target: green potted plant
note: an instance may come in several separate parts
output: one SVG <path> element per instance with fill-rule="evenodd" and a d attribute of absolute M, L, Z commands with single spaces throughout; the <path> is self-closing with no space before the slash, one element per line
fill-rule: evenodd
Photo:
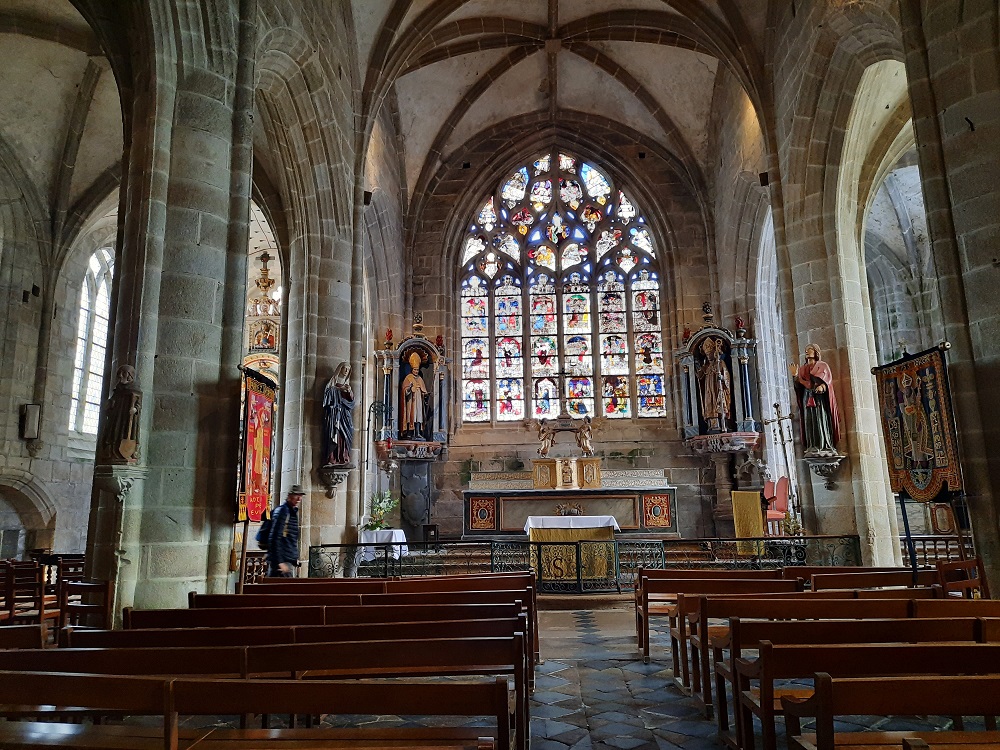
<path fill-rule="evenodd" d="M 375 491 L 370 495 L 369 504 L 369 521 L 363 526 L 364 530 L 379 530 L 388 528 L 385 518 L 399 505 L 399 497 L 393 497 L 391 490 Z"/>

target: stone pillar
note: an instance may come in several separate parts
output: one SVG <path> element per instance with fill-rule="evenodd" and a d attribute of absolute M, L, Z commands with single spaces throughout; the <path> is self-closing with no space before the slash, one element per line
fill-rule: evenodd
<path fill-rule="evenodd" d="M 235 242 L 230 235 L 234 193 L 240 201 L 242 173 L 249 174 L 249 160 L 233 155 L 234 134 L 249 133 L 234 118 L 235 55 L 223 54 L 199 62 L 156 59 L 164 70 L 142 72 L 132 124 L 127 191 L 123 214 L 125 230 L 115 281 L 117 303 L 112 348 L 112 364 L 134 364 L 144 399 L 139 469 L 124 502 L 102 485 L 117 469 L 98 466 L 89 547 L 101 561 L 102 572 L 116 579 L 116 605 L 144 607 L 183 606 L 188 590 L 222 590 L 225 586 L 235 504 L 234 482 L 236 415 L 233 389 L 238 381 L 229 375 L 238 349 L 231 340 L 242 327 L 234 321 L 234 299 L 242 299 L 245 287 L 245 241 L 242 262 L 230 262 L 229 253 Z M 118 540 L 114 553 L 129 565 L 111 565 L 107 549 Z M 248 24 L 240 26 L 242 45 Z"/>
<path fill-rule="evenodd" d="M 994 293 L 1000 278 L 996 238 L 1000 235 L 1000 193 L 994 188 L 1000 181 L 1000 44 L 995 33 L 1000 17 L 996 3 L 941 3 L 899 0 L 909 90 L 934 266 L 936 270 L 947 340 L 952 344 L 948 362 L 961 448 L 967 501 L 971 512 L 977 550 L 984 560 L 992 588 L 1000 587 L 1000 457 L 1000 410 L 996 374 L 1000 366 L 1000 310 Z"/>

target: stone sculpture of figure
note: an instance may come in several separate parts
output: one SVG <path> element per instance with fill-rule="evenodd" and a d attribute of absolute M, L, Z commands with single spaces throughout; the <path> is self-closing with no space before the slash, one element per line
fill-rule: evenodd
<path fill-rule="evenodd" d="M 839 440 L 839 417 L 834 389 L 832 372 L 828 364 L 821 359 L 821 350 L 815 344 L 808 344 L 805 350 L 805 364 L 798 366 L 791 364 L 791 370 L 795 380 L 795 388 L 800 409 L 801 434 L 804 446 L 804 453 L 808 456 L 837 454 L 836 445 Z"/>
<path fill-rule="evenodd" d="M 114 463 L 136 463 L 139 459 L 140 419 L 142 400 L 142 394 L 135 382 L 135 369 L 129 365 L 123 365 L 118 368 L 116 384 L 107 404 L 105 425 L 98 449 L 98 459 Z"/>
<path fill-rule="evenodd" d="M 349 465 L 351 460 L 350 454 L 353 444 L 354 434 L 353 411 L 355 399 L 350 383 L 351 365 L 343 361 L 337 368 L 334 375 L 326 385 L 323 398 L 323 443 L 324 447 L 323 460 L 326 465 Z"/>
<path fill-rule="evenodd" d="M 723 343 L 721 339 L 713 339 L 709 337 L 700 345 L 706 361 L 698 368 L 697 376 L 701 384 L 702 406 L 702 415 L 708 426 L 709 432 L 725 432 L 731 411 L 731 378 L 728 367 L 722 358 L 723 350 Z"/>
<path fill-rule="evenodd" d="M 548 420 L 544 419 L 539 422 L 538 431 L 538 437 L 541 444 L 538 450 L 538 454 L 543 457 L 547 455 L 553 444 L 556 433 L 554 426 Z"/>
<path fill-rule="evenodd" d="M 408 359 L 411 371 L 404 379 L 402 385 L 403 408 L 402 413 L 402 434 L 408 434 L 414 439 L 422 439 L 425 419 L 425 412 L 429 396 L 427 388 L 423 379 L 420 374 L 421 359 L 419 353 L 413 352 Z"/>
<path fill-rule="evenodd" d="M 582 451 L 584 456 L 592 456 L 594 452 L 592 440 L 593 436 L 592 422 L 591 417 L 587 416 L 582 422 L 576 432 L 576 438 L 578 445 Z"/>

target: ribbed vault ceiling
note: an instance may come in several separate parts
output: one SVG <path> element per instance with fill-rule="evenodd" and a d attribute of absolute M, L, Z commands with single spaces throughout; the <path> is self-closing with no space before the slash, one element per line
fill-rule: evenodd
<path fill-rule="evenodd" d="M 557 123 L 562 112 L 574 111 L 624 124 L 682 160 L 692 174 L 707 169 L 710 114 L 715 81 L 721 65 L 750 77 L 763 39 L 767 0 L 444 0 L 352 0 L 360 59 L 370 65 L 365 89 L 382 86 L 387 96 L 394 86 L 404 150 L 406 181 L 411 192 L 478 132 L 510 117 L 545 111 Z"/>

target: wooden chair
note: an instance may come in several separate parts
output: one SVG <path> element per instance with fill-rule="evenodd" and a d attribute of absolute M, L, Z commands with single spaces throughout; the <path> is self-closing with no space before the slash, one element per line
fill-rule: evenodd
<path fill-rule="evenodd" d="M 938 577 L 938 582 L 943 588 L 947 596 L 955 596 L 963 598 L 979 598 L 990 599 L 989 589 L 981 557 L 977 557 L 971 559 L 948 562 L 938 562 L 936 566 Z"/>
<path fill-rule="evenodd" d="M 34 562 L 16 562 L 8 561 L 6 565 L 5 598 L 5 605 L 7 612 L 6 622 L 16 625 L 23 624 L 39 624 L 58 617 L 58 610 L 53 602 L 46 600 L 44 575 L 42 566 Z"/>
<path fill-rule="evenodd" d="M 768 502 L 765 518 L 765 528 L 768 536 L 784 536 L 782 525 L 789 507 L 789 480 L 788 476 L 781 476 L 774 485 L 773 494 L 769 499 L 767 492 L 767 484 L 765 484 L 765 498 Z"/>
<path fill-rule="evenodd" d="M 97 628 L 110 629 L 113 624 L 113 599 L 112 582 L 108 581 L 95 582 L 79 580 L 62 580 L 60 583 L 58 605 L 59 619 L 59 627 L 63 628 L 69 625 L 86 625 Z"/>

